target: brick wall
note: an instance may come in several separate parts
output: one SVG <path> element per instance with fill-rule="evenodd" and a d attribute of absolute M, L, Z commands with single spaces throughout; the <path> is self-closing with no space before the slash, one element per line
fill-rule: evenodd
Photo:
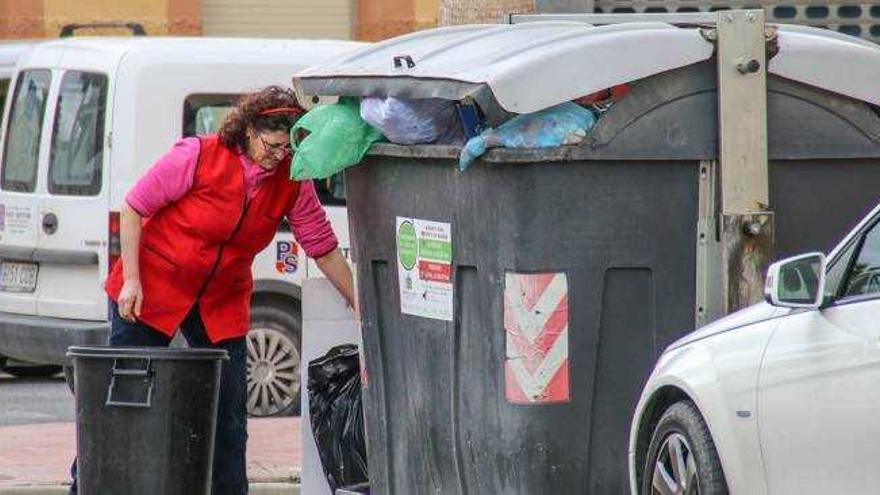
<path fill-rule="evenodd" d="M 48 38 L 57 37 L 64 25 L 74 23 L 79 24 L 117 22 L 134 22 L 142 24 L 149 35 L 199 35 L 201 31 L 200 0 L 0 0 L 0 38 L 9 39 Z M 125 30 L 109 30 L 78 31 L 77 34 L 128 34 Z"/>

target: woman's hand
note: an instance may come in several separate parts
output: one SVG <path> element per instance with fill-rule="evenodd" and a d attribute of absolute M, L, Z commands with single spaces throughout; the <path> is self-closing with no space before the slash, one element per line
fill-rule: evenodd
<path fill-rule="evenodd" d="M 117 301 L 119 313 L 122 318 L 131 322 L 135 322 L 140 317 L 143 298 L 142 286 L 139 279 L 125 279 Z"/>
<path fill-rule="evenodd" d="M 133 322 L 140 316 L 143 297 L 139 267 L 139 254 L 142 223 L 142 216 L 125 202 L 121 212 L 121 261 L 123 265 L 124 282 L 117 301 L 120 316 L 126 320 Z"/>
<path fill-rule="evenodd" d="M 345 299 L 350 308 L 355 309 L 355 303 L 353 277 L 349 266 L 338 247 L 326 255 L 315 260 L 319 268 Z"/>

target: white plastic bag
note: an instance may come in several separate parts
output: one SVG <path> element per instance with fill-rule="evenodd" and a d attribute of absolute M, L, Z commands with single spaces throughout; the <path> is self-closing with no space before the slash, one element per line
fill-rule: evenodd
<path fill-rule="evenodd" d="M 391 142 L 404 145 L 419 144 L 462 144 L 464 139 L 454 102 L 438 98 L 416 99 L 366 97 L 361 100 L 361 117 L 377 129 Z"/>

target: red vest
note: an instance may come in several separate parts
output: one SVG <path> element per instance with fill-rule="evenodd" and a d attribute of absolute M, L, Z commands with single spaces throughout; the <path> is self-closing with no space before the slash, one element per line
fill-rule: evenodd
<path fill-rule="evenodd" d="M 290 159 L 283 161 L 275 173 L 261 183 L 253 200 L 246 202 L 243 172 L 239 156 L 219 142 L 217 136 L 200 137 L 200 155 L 192 186 L 189 192 L 177 201 L 168 205 L 144 222 L 139 251 L 139 269 L 144 296 L 140 321 L 172 337 L 196 302 L 210 341 L 215 342 L 246 335 L 249 327 L 249 305 L 253 288 L 252 265 L 255 256 L 271 242 L 285 214 L 291 209 L 299 192 L 299 183 L 289 179 Z M 117 300 L 123 284 L 123 264 L 121 259 L 114 267 L 105 285 L 107 293 L 113 300 Z"/>

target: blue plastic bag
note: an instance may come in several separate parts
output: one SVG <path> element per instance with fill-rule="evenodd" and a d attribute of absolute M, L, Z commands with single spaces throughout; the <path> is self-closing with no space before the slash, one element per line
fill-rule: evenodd
<path fill-rule="evenodd" d="M 588 131 L 595 125 L 596 120 L 593 113 L 574 103 L 567 102 L 534 113 L 517 116 L 494 129 L 488 129 L 480 135 L 470 139 L 462 149 L 459 162 L 459 169 L 464 171 L 489 148 L 497 147 L 514 148 L 541 148 L 556 147 L 568 144 L 576 144 L 584 140 Z"/>

